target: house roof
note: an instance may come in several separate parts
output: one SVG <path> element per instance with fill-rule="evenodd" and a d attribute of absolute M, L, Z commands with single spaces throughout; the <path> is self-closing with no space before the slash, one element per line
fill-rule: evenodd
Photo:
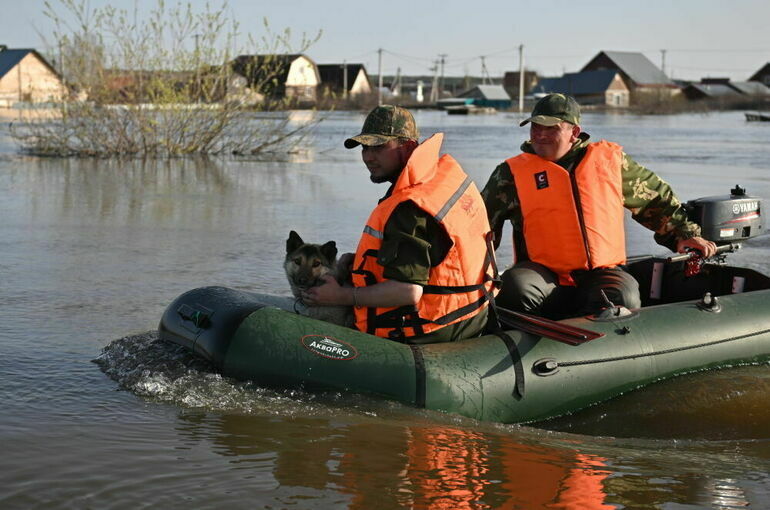
<path fill-rule="evenodd" d="M 235 58 L 231 63 L 233 71 L 243 76 L 247 79 L 249 86 L 252 86 L 256 84 L 265 85 L 269 87 L 277 86 L 281 86 L 286 82 L 291 64 L 299 58 L 305 58 L 314 65 L 316 64 L 309 58 L 302 54 L 266 54 L 262 55 L 241 55 Z"/>
<path fill-rule="evenodd" d="M 52 72 L 58 76 L 59 74 L 35 49 L 3 49 L 0 53 L 0 78 L 4 76 L 20 62 L 25 57 L 30 53 L 35 54 L 40 61 Z"/>
<path fill-rule="evenodd" d="M 645 56 L 641 53 L 636 52 L 602 51 L 589 62 L 581 71 L 583 71 L 595 69 L 595 62 L 604 56 L 608 59 L 633 82 L 638 85 L 672 85 L 673 83 L 666 75 Z"/>
<path fill-rule="evenodd" d="M 344 88 L 344 67 L 347 67 L 348 85 L 349 91 L 354 84 L 356 78 L 361 70 L 369 80 L 368 74 L 363 64 L 334 64 L 317 64 L 319 72 L 321 83 L 325 85 L 332 85 L 340 89 Z"/>
<path fill-rule="evenodd" d="M 761 82 L 753 81 L 748 81 L 746 82 L 730 82 L 728 85 L 742 93 L 748 95 L 770 95 L 770 89 Z"/>
<path fill-rule="evenodd" d="M 738 91 L 727 85 L 723 84 L 710 84 L 694 83 L 685 88 L 687 89 L 694 90 L 701 93 L 703 96 L 710 97 L 718 97 L 735 96 L 740 94 Z"/>
<path fill-rule="evenodd" d="M 763 75 L 770 73 L 770 62 L 768 62 L 749 78 L 749 81 L 761 81 Z"/>
<path fill-rule="evenodd" d="M 562 93 L 575 96 L 604 93 L 607 90 L 618 73 L 616 70 L 599 70 L 595 71 L 586 71 L 575 73 L 566 73 L 562 77 L 541 79 L 529 93 L 536 93 L 540 92 L 547 93 Z"/>
<path fill-rule="evenodd" d="M 510 101 L 510 97 L 503 87 L 502 85 L 478 85 L 459 94 L 458 97 L 473 97 L 490 100 L 501 100 Z"/>
<path fill-rule="evenodd" d="M 504 87 L 511 87 L 518 88 L 520 80 L 519 74 L 520 75 L 519 71 L 505 71 L 503 78 L 503 83 Z M 537 79 L 537 72 L 528 70 L 524 70 L 524 76 L 525 88 L 528 81 L 535 80 Z"/>

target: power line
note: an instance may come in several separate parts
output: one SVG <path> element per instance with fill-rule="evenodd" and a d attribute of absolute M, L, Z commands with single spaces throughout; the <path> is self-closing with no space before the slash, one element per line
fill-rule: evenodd
<path fill-rule="evenodd" d="M 371 51 L 357 55 L 351 56 L 346 56 L 344 60 L 349 60 L 362 58 L 368 56 L 370 56 L 377 53 L 377 50 L 371 50 Z"/>
<path fill-rule="evenodd" d="M 382 51 L 396 57 L 401 58 L 405 60 L 418 60 L 430 62 L 434 59 L 431 58 L 406 55 L 398 53 L 383 49 Z"/>
<path fill-rule="evenodd" d="M 766 53 L 770 52 L 770 50 L 766 48 L 764 49 L 704 49 L 700 48 L 696 49 L 668 49 L 667 47 L 666 51 L 670 52 L 693 53 Z M 656 52 L 661 50 L 641 50 L 641 52 Z"/>
<path fill-rule="evenodd" d="M 757 67 L 750 69 L 724 68 L 715 68 L 697 67 L 681 66 L 677 65 L 669 64 L 669 67 L 674 68 L 681 70 L 697 71 L 714 72 L 755 72 L 757 69 Z"/>

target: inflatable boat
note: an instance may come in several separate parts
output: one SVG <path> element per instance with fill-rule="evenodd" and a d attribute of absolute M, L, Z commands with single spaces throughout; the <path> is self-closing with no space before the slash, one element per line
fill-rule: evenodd
<path fill-rule="evenodd" d="M 556 321 L 514 312 L 500 312 L 505 327 L 483 336 L 460 342 L 419 345 L 408 345 L 306 317 L 273 303 L 272 297 L 221 287 L 204 287 L 184 293 L 168 306 L 159 325 L 159 338 L 185 346 L 211 362 L 223 375 L 272 387 L 364 393 L 402 402 L 413 406 L 455 413 L 482 420 L 509 423 L 537 421 L 569 413 L 661 379 L 695 371 L 770 361 L 770 278 L 753 270 L 726 265 L 724 257 L 741 242 L 762 232 L 762 200 L 745 195 L 737 186 L 730 197 L 710 197 L 687 203 L 690 213 L 703 227 L 704 236 L 719 242 L 721 255 L 705 263 L 694 254 L 666 258 L 646 256 L 631 258 L 626 269 L 639 281 L 643 307 L 631 311 L 611 304 L 599 314 Z"/>

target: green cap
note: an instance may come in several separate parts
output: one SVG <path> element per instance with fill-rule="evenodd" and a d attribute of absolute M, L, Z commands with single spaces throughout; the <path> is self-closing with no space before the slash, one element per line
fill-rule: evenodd
<path fill-rule="evenodd" d="M 345 140 L 344 145 L 348 150 L 359 145 L 372 146 L 382 145 L 392 139 L 403 138 L 417 140 L 419 136 L 415 121 L 411 113 L 403 107 L 389 105 L 381 105 L 372 110 L 367 116 L 360 134 Z"/>
<path fill-rule="evenodd" d="M 544 97 L 537 102 L 530 117 L 520 123 L 520 127 L 530 122 L 545 126 L 553 126 L 563 121 L 576 125 L 580 124 L 580 108 L 575 99 L 568 95 L 557 93 L 553 93 Z"/>

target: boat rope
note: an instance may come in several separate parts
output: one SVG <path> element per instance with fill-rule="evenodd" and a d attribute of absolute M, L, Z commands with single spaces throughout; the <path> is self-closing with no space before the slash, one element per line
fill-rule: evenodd
<path fill-rule="evenodd" d="M 617 361 L 654 356 L 667 354 L 716 345 L 730 342 L 764 334 L 770 333 L 770 328 L 746 334 L 698 344 L 673 348 L 657 351 L 638 354 L 588 360 L 557 362 L 559 367 L 576 366 Z"/>
<path fill-rule="evenodd" d="M 411 350 L 414 358 L 415 368 L 415 383 L 416 387 L 415 392 L 415 406 L 419 408 L 425 408 L 426 404 L 426 374 L 423 354 L 421 349 L 418 345 L 408 344 Z"/>
<path fill-rule="evenodd" d="M 525 385 L 523 364 L 521 355 L 516 343 L 506 332 L 501 330 L 493 333 L 503 341 L 509 353 L 514 371 L 515 380 L 513 390 L 511 395 L 517 400 L 521 400 L 524 396 L 525 390 Z"/>

